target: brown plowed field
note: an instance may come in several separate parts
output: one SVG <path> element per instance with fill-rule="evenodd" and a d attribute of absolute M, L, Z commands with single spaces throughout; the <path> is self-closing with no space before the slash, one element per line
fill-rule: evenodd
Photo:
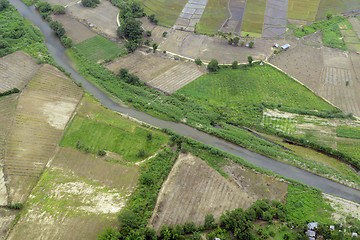
<path fill-rule="evenodd" d="M 65 14 L 67 15 L 54 15 L 53 14 L 52 19 L 61 23 L 62 23 L 66 31 L 66 35 L 70 37 L 75 45 L 85 40 L 95 36 L 97 34 L 92 31 L 86 26 L 70 16 L 71 15 Z"/>
<path fill-rule="evenodd" d="M 168 178 L 160 191 L 154 212 L 148 224 L 158 231 L 162 225 L 171 225 L 182 224 L 191 221 L 198 225 L 204 224 L 204 217 L 208 214 L 213 214 L 217 220 L 225 210 L 232 210 L 236 208 L 246 208 L 250 207 L 252 203 L 258 199 L 266 197 L 271 199 L 284 200 L 287 192 L 287 184 L 268 176 L 263 176 L 252 171 L 243 169 L 237 165 L 230 166 L 224 169 L 229 175 L 229 179 L 224 178 L 216 171 L 200 159 L 190 154 L 180 154 Z"/>
<path fill-rule="evenodd" d="M 36 182 L 37 178 L 50 158 L 53 154 L 62 135 L 65 127 L 69 119 L 77 104 L 82 96 L 82 90 L 78 87 L 60 71 L 51 65 L 43 65 L 21 94 L 12 127 L 9 136 L 7 140 L 5 156 L 5 172 L 9 180 L 10 192 L 10 196 L 13 203 L 25 201 L 31 189 Z"/>
<path fill-rule="evenodd" d="M 5 208 L 0 208 L 0 240 L 5 240 L 5 237 L 11 226 L 15 220 L 17 213 L 18 215 L 18 210 L 12 210 Z"/>
<path fill-rule="evenodd" d="M 21 51 L 16 51 L 18 52 L 0 58 L 0 92 L 2 92 L 15 88 L 22 90 L 31 79 L 40 67 L 37 63 L 36 59 L 25 53 Z"/>
<path fill-rule="evenodd" d="M 356 93 L 360 91 L 360 71 L 358 67 L 360 62 L 360 56 L 340 50 L 323 47 L 318 48 L 301 44 L 297 46 L 279 54 L 271 58 L 270 62 L 294 77 L 312 90 L 317 94 L 340 108 L 344 113 L 352 113 L 357 116 L 360 116 L 360 95 Z"/>
<path fill-rule="evenodd" d="M 126 56 L 122 57 L 111 63 L 105 66 L 110 70 L 115 73 L 119 72 L 120 68 L 124 68 L 128 69 L 130 73 L 137 75 L 141 80 L 147 82 L 165 72 L 175 66 L 181 63 L 173 59 L 160 53 L 152 54 L 154 53 L 146 53 L 144 48 L 142 49 Z"/>

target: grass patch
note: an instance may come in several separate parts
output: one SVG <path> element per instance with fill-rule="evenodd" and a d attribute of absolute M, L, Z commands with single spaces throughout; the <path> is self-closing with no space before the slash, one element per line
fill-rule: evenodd
<path fill-rule="evenodd" d="M 222 25 L 227 18 L 228 16 L 228 12 L 227 7 L 228 1 L 226 0 L 209 0 L 207 4 L 204 12 L 199 22 L 197 23 L 196 28 L 196 33 L 207 34 L 211 34 L 211 35 L 215 34 Z"/>
<path fill-rule="evenodd" d="M 340 137 L 351 138 L 360 139 L 360 127 L 341 126 L 338 126 L 337 129 L 337 136 Z"/>
<path fill-rule="evenodd" d="M 286 207 L 287 211 L 287 215 L 290 221 L 294 223 L 299 225 L 303 225 L 314 221 L 319 222 L 323 224 L 332 224 L 331 213 L 333 210 L 329 203 L 325 200 L 324 200 L 320 191 L 314 188 L 311 188 L 289 184 L 288 189 L 287 202 Z"/>
<path fill-rule="evenodd" d="M 76 147 L 92 153 L 97 153 L 101 149 L 115 152 L 121 155 L 125 160 L 135 162 L 143 159 L 154 154 L 160 147 L 168 141 L 168 138 L 165 134 L 154 131 L 135 125 L 132 131 L 130 132 L 126 129 L 109 125 L 105 123 L 96 121 L 77 115 L 72 122 L 60 144 L 61 146 L 70 147 Z M 151 134 L 151 139 L 147 136 Z"/>
<path fill-rule="evenodd" d="M 360 162 L 360 150 L 359 152 L 360 146 L 360 140 L 353 140 L 351 141 L 338 141 L 337 146 L 339 151 L 345 152 L 349 155 L 354 158 L 359 162 Z"/>
<path fill-rule="evenodd" d="M 265 127 L 267 127 L 282 131 L 282 132 L 290 134 L 294 134 L 296 130 L 296 122 L 294 119 L 281 117 L 275 117 L 264 115 L 263 118 L 263 122 L 262 122 Z"/>
<path fill-rule="evenodd" d="M 263 27 L 265 14 L 266 12 L 266 8 L 267 0 L 253 0 L 247 2 L 246 7 L 243 18 L 242 26 L 242 30 L 246 32 L 258 33 L 262 34 Z M 244 35 L 243 32 L 242 35 Z"/>
<path fill-rule="evenodd" d="M 241 36 L 246 36 L 248 35 L 250 37 L 260 38 L 262 37 L 262 33 L 255 33 L 251 32 L 241 31 Z"/>
<path fill-rule="evenodd" d="M 309 21 L 314 21 L 317 13 L 320 0 L 304 0 L 300 1 L 296 0 L 288 0 L 287 18 L 292 19 L 297 19 Z"/>
<path fill-rule="evenodd" d="M 251 123 L 253 124 L 262 122 L 262 107 L 260 106 L 262 102 L 270 102 L 284 106 L 301 108 L 303 109 L 323 111 L 334 110 L 334 108 L 323 100 L 311 92 L 305 87 L 296 82 L 286 75 L 268 65 L 260 66 L 257 64 L 250 67 L 246 66 L 236 70 L 230 69 L 222 69 L 219 73 L 203 75 L 177 92 L 202 104 L 211 107 L 215 112 L 221 110 L 226 113 L 228 118 L 238 123 Z"/>
<path fill-rule="evenodd" d="M 144 11 L 148 16 L 152 14 L 156 14 L 156 19 L 158 19 L 160 25 L 163 25 L 168 27 L 172 27 L 179 16 L 188 0 L 143 0 L 141 1 L 143 8 L 144 6 Z"/>
<path fill-rule="evenodd" d="M 127 52 L 125 48 L 121 45 L 107 39 L 99 35 L 97 35 L 80 43 L 74 46 L 79 50 L 79 52 L 82 54 L 88 59 L 91 61 L 96 62 L 100 60 L 110 60 L 116 58 L 114 57 L 125 55 Z"/>

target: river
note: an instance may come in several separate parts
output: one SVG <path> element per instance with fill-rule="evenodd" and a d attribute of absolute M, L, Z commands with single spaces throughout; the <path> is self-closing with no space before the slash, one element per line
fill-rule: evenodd
<path fill-rule="evenodd" d="M 71 67 L 70 62 L 65 53 L 65 49 L 61 44 L 59 40 L 49 27 L 47 22 L 42 19 L 40 15 L 33 6 L 28 7 L 20 0 L 10 0 L 11 4 L 16 7 L 21 16 L 29 20 L 41 30 L 45 38 L 46 45 L 50 53 L 54 58 L 58 65 L 62 66 L 68 73 L 69 71 L 76 82 L 81 82 L 84 89 L 98 99 L 102 104 L 110 109 L 127 115 L 154 126 L 161 128 L 167 128 L 184 136 L 189 137 L 201 142 L 212 146 L 245 159 L 249 163 L 256 165 L 264 169 L 271 170 L 275 173 L 285 177 L 294 179 L 305 184 L 321 189 L 323 192 L 360 203 L 360 191 L 322 177 L 306 171 L 250 151 L 238 146 L 190 127 L 184 124 L 166 121 L 158 119 L 140 111 L 118 105 L 104 93 L 84 78 Z"/>

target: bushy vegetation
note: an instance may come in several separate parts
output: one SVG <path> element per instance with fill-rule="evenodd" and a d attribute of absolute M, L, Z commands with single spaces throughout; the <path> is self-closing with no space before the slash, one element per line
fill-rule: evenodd
<path fill-rule="evenodd" d="M 100 2 L 100 0 L 81 0 L 82 5 L 85 7 L 90 7 L 94 8 L 97 7 L 97 6 Z"/>
<path fill-rule="evenodd" d="M 98 35 L 86 40 L 85 40 L 80 43 L 75 45 L 79 52 L 83 55 L 89 60 L 94 62 L 98 62 L 99 60 L 103 60 L 107 61 L 126 54 L 126 51 L 123 46 L 118 44 L 103 37 L 99 35 Z"/>
<path fill-rule="evenodd" d="M 41 33 L 39 29 L 33 26 L 29 21 L 25 21 L 16 10 L 13 6 L 8 5 L 7 7 L 0 11 L 0 57 L 1 57 L 14 52 L 18 50 L 22 50 L 34 57 L 37 58 L 39 63 L 46 62 L 46 63 L 55 64 L 54 60 L 50 55 L 45 45 L 43 44 L 44 38 Z"/>
<path fill-rule="evenodd" d="M 4 92 L 0 92 L 0 97 L 10 95 L 15 93 L 19 93 L 21 91 L 17 88 L 14 88 L 12 89 Z"/>
<path fill-rule="evenodd" d="M 337 129 L 337 136 L 340 137 L 351 138 L 360 139 L 360 127 L 341 126 L 338 126 Z"/>
<path fill-rule="evenodd" d="M 61 14 L 65 14 L 65 7 L 61 5 L 53 5 L 52 8 L 53 13 L 58 15 Z"/>
<path fill-rule="evenodd" d="M 336 16 L 329 19 L 319 20 L 321 21 L 316 21 L 312 24 L 309 26 L 303 26 L 294 30 L 294 32 L 295 36 L 300 37 L 300 38 L 307 35 L 311 34 L 319 30 L 322 30 L 322 37 L 324 45 L 330 47 L 334 48 L 338 48 L 346 50 L 346 46 L 339 28 L 338 23 L 340 23 L 346 20 L 344 17 L 340 16 Z"/>

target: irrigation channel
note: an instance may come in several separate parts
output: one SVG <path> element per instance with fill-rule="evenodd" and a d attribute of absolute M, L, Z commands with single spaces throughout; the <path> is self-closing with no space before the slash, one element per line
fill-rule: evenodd
<path fill-rule="evenodd" d="M 45 38 L 46 45 L 50 53 L 54 58 L 58 65 L 62 66 L 68 73 L 69 71 L 76 82 L 81 82 L 84 89 L 98 99 L 102 104 L 110 109 L 127 115 L 154 126 L 161 128 L 167 128 L 184 136 L 189 137 L 201 142 L 212 146 L 245 159 L 249 163 L 256 165 L 264 169 L 271 170 L 275 173 L 285 177 L 294 179 L 307 185 L 321 189 L 323 192 L 360 203 L 360 191 L 330 180 L 309 172 L 275 160 L 248 150 L 219 138 L 210 135 L 195 129 L 184 124 L 161 120 L 151 116 L 143 112 L 121 106 L 108 97 L 105 93 L 100 90 L 84 78 L 71 67 L 70 62 L 65 53 L 65 49 L 53 32 L 49 27 L 47 22 L 41 18 L 40 14 L 36 10 L 34 6 L 27 6 L 20 0 L 10 0 L 10 3 L 17 8 L 18 12 L 25 18 L 29 20 L 41 30 Z"/>

